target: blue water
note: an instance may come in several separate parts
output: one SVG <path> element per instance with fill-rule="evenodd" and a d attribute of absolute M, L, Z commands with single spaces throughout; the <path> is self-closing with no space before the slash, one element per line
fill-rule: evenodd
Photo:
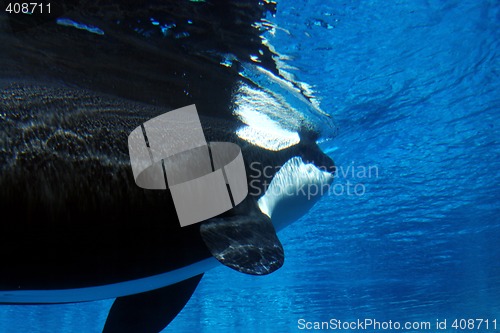
<path fill-rule="evenodd" d="M 478 318 L 496 320 L 500 332 L 500 98 L 500 85 L 498 55 L 500 38 L 500 4 L 496 1 L 348 1 L 294 1 L 279 1 L 277 16 L 268 18 L 280 28 L 266 35 L 280 53 L 290 57 L 291 72 L 300 80 L 313 85 L 322 108 L 336 118 L 340 130 L 336 138 L 322 143 L 322 147 L 336 162 L 340 171 L 335 183 L 336 192 L 323 198 L 308 215 L 280 233 L 286 253 L 286 263 L 282 269 L 266 277 L 251 277 L 221 266 L 207 273 L 187 306 L 164 332 L 299 332 L 297 320 L 326 321 L 334 317 L 343 321 L 371 318 L 381 321 L 430 321 L 434 326 L 437 319 L 449 321 L 446 330 L 407 330 L 417 332 L 457 332 L 450 326 L 454 319 Z M 42 307 L 0 307 L 0 332 L 100 332 L 112 301 Z"/>

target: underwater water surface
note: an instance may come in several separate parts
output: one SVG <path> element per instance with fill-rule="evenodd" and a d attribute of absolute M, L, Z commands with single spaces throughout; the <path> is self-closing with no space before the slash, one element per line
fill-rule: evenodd
<path fill-rule="evenodd" d="M 495 319 L 500 332 L 500 110 L 500 85 L 498 55 L 500 39 L 500 4 L 496 1 L 441 1 L 435 0 L 395 1 L 288 1 L 279 1 L 276 16 L 267 18 L 277 26 L 265 36 L 280 54 L 287 56 L 288 71 L 298 79 L 312 85 L 322 108 L 336 119 L 339 130 L 335 137 L 321 143 L 321 148 L 335 160 L 338 171 L 332 190 L 304 217 L 279 234 L 286 253 L 285 266 L 266 277 L 247 276 L 222 266 L 206 273 L 189 303 L 164 332 L 300 332 L 299 321 L 353 320 L 371 318 L 379 321 L 430 322 L 447 319 L 447 328 L 438 332 L 457 332 L 451 325 L 454 319 L 482 318 L 490 321 L 489 331 L 482 327 L 472 332 L 494 332 L 491 322 Z M 110 300 L 90 303 L 43 306 L 0 306 L 0 332 L 100 332 L 111 304 Z M 404 332 L 434 332 L 438 330 L 409 329 Z"/>

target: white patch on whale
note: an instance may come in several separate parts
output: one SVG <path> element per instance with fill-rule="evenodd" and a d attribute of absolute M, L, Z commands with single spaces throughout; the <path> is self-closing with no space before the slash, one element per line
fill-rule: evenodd
<path fill-rule="evenodd" d="M 272 126 L 266 128 L 262 128 L 247 126 L 243 126 L 236 131 L 237 136 L 255 145 L 273 151 L 278 151 L 292 146 L 300 142 L 299 135 L 295 132 L 290 132 L 279 128 L 275 128 Z"/>
<path fill-rule="evenodd" d="M 235 132 L 237 136 L 257 146 L 273 151 L 278 151 L 294 145 L 300 142 L 299 134 L 296 131 L 283 127 L 281 122 L 274 120 L 270 117 L 269 113 L 275 114 L 283 111 L 283 105 L 270 95 L 263 91 L 251 87 L 243 83 L 239 89 L 236 97 L 234 114 L 245 124 Z"/>
<path fill-rule="evenodd" d="M 287 161 L 276 174 L 267 188 L 265 193 L 258 201 L 259 209 L 265 214 L 270 217 L 277 231 L 282 229 L 305 214 L 323 194 L 328 193 L 329 186 L 333 180 L 333 175 L 330 173 L 321 169 L 310 163 L 304 163 L 301 157 L 296 156 Z"/>
<path fill-rule="evenodd" d="M 240 138 L 260 147 L 273 151 L 279 151 L 300 143 L 299 132 L 305 130 L 319 133 L 324 137 L 330 137 L 335 131 L 335 125 L 331 117 L 319 108 L 317 101 L 310 96 L 303 95 L 307 87 L 280 77 L 267 70 L 249 63 L 241 63 L 242 68 L 240 72 L 241 79 L 234 93 L 233 100 L 234 105 L 233 114 L 245 124 L 235 132 Z"/>

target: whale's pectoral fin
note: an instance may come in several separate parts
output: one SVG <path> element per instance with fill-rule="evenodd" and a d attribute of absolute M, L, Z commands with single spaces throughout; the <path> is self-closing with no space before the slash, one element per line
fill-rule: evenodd
<path fill-rule="evenodd" d="M 103 333 L 157 333 L 163 330 L 176 316 L 182 309 L 188 301 L 196 288 L 203 275 L 199 275 L 172 285 L 159 289 L 134 295 L 117 298 L 112 306 L 107 318 L 103 331 Z"/>
<path fill-rule="evenodd" d="M 255 275 L 264 275 L 272 273 L 281 267 L 284 262 L 284 252 L 271 221 L 268 217 L 262 214 L 253 214 L 251 215 L 239 215 L 221 218 L 214 218 L 206 221 L 201 225 L 200 230 L 202 238 L 212 254 L 218 261 L 227 266 L 240 272 Z"/>

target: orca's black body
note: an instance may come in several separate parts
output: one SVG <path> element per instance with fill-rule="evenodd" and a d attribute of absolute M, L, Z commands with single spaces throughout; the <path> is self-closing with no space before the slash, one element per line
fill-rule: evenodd
<path fill-rule="evenodd" d="M 254 1 L 227 3 L 219 2 L 153 1 L 138 6 L 125 0 L 114 7 L 107 7 L 104 1 L 81 1 L 81 3 L 62 3 L 52 15 L 28 18 L 1 15 L 0 86 L 2 94 L 0 101 L 0 207 L 4 217 L 0 223 L 0 303 L 52 303 L 56 300 L 25 296 L 31 291 L 69 291 L 62 301 L 88 301 L 94 297 L 70 299 L 71 290 L 100 287 L 159 276 L 207 261 L 225 246 L 224 237 L 232 233 L 231 225 L 238 224 L 242 241 L 259 239 L 261 252 L 241 252 L 234 256 L 234 261 L 249 260 L 250 271 L 269 264 L 267 273 L 281 267 L 283 253 L 269 219 L 257 209 L 257 196 L 250 195 L 241 205 L 219 217 L 230 224 L 212 229 L 209 222 L 180 228 L 170 192 L 145 190 L 135 185 L 128 154 L 127 137 L 132 130 L 151 118 L 176 108 L 196 103 L 207 141 L 231 141 L 240 145 L 245 161 L 248 179 L 255 179 L 250 163 L 257 161 L 262 165 L 279 166 L 295 155 L 321 166 L 332 166 L 333 162 L 314 144 L 318 133 L 306 126 L 300 129 L 300 143 L 278 151 L 270 151 L 239 138 L 234 132 L 243 124 L 233 115 L 235 90 L 242 79 L 238 72 L 239 62 L 261 53 L 262 66 L 276 73 L 270 51 L 260 42 L 258 30 L 251 26 L 273 7 Z M 158 332 L 170 322 L 189 299 L 203 271 L 197 272 L 155 290 L 145 289 L 143 294 L 116 299 L 104 332 L 127 331 Z M 65 17 L 99 27 L 104 31 L 104 36 L 56 24 L 56 18 Z M 148 20 L 162 16 L 171 27 L 160 33 Z M 220 62 L 229 51 L 235 59 L 230 67 L 221 66 Z M 263 223 L 246 230 L 244 224 L 251 220 Z M 20 302 L 13 295 L 21 291 L 26 291 Z M 133 304 L 148 310 L 141 315 Z M 135 292 L 125 292 L 112 297 L 126 296 Z"/>

